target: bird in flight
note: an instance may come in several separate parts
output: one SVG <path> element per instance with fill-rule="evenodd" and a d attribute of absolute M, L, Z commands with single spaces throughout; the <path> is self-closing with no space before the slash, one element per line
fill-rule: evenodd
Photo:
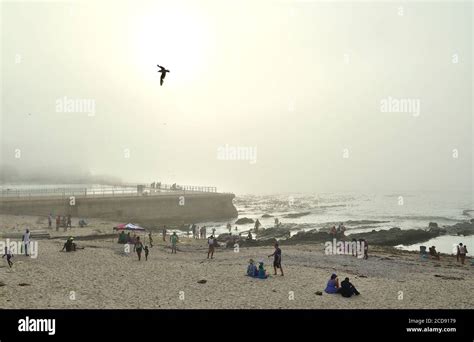
<path fill-rule="evenodd" d="M 156 65 L 161 69 L 157 71 L 161 73 L 160 84 L 162 87 L 164 79 L 166 75 L 166 73 L 170 72 L 170 71 L 163 67 L 159 65 Z"/>

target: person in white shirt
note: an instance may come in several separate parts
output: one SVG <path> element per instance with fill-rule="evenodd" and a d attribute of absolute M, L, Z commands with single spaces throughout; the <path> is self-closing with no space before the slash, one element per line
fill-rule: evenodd
<path fill-rule="evenodd" d="M 25 251 L 25 255 L 28 256 L 29 256 L 28 252 L 28 248 L 30 243 L 30 234 L 29 229 L 26 229 L 26 231 L 24 235 L 23 236 L 22 240 L 24 245 Z"/>
<path fill-rule="evenodd" d="M 208 246 L 209 246 L 207 258 L 209 259 L 209 256 L 212 260 L 213 258 L 213 257 L 215 246 L 215 239 L 213 235 L 211 235 L 208 239 Z"/>

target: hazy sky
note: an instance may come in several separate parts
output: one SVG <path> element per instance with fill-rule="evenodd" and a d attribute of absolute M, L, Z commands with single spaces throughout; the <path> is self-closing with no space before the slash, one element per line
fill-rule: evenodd
<path fill-rule="evenodd" d="M 107 175 L 127 181 L 155 181 L 217 186 L 219 190 L 239 193 L 331 191 L 473 190 L 473 75 L 472 71 L 473 7 L 472 2 L 348 2 L 278 1 L 144 1 L 10 2 L 2 3 L 1 62 L 2 97 L 1 114 L 1 166 L 26 178 L 36 175 L 80 174 Z M 224 146 L 251 149 L 256 155 L 255 160 L 222 160 L 218 153 Z M 94 114 L 74 106 L 73 114 L 57 107 L 65 98 L 89 101 L 95 105 Z M 164 65 L 170 72 L 160 87 L 156 64 Z M 414 107 L 396 108 L 402 99 Z"/>

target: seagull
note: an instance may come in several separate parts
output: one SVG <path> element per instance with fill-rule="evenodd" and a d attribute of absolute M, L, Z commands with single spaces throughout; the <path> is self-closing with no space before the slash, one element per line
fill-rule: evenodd
<path fill-rule="evenodd" d="M 159 65 L 157 65 L 160 69 L 161 70 L 157 71 L 161 73 L 160 84 L 161 87 L 163 84 L 164 79 L 166 75 L 166 73 L 170 72 L 170 71 L 163 67 Z"/>

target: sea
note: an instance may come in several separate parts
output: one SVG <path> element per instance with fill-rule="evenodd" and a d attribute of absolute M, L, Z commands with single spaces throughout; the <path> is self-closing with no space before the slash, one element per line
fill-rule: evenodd
<path fill-rule="evenodd" d="M 324 230 L 343 222 L 347 230 L 346 235 L 367 231 L 389 229 L 395 227 L 403 229 L 427 229 L 430 222 L 436 222 L 438 226 L 451 225 L 474 218 L 474 197 L 472 191 L 434 192 L 376 193 L 304 193 L 263 195 L 249 194 L 238 194 L 234 200 L 234 204 L 238 211 L 238 218 L 258 219 L 264 228 L 270 228 L 275 226 L 275 217 L 285 227 L 291 229 L 291 235 L 304 231 L 315 229 Z M 468 251 L 474 251 L 474 236 L 458 236 L 444 235 L 422 243 L 396 246 L 398 248 L 408 250 L 419 250 L 420 245 L 430 246 L 434 245 L 440 253 L 453 254 L 453 246 L 461 242 L 467 245 Z M 13 189 L 37 189 L 70 188 L 79 189 L 86 188 L 93 191 L 108 188 L 118 189 L 118 187 L 98 184 L 69 184 L 35 185 L 1 184 L 0 190 Z M 253 223 L 235 225 L 236 219 L 219 221 L 196 222 L 199 226 L 206 225 L 208 234 L 214 229 L 217 234 L 228 233 L 227 224 L 231 222 L 233 234 L 245 234 L 254 227 Z M 271 217 L 262 217 L 264 214 Z"/>

